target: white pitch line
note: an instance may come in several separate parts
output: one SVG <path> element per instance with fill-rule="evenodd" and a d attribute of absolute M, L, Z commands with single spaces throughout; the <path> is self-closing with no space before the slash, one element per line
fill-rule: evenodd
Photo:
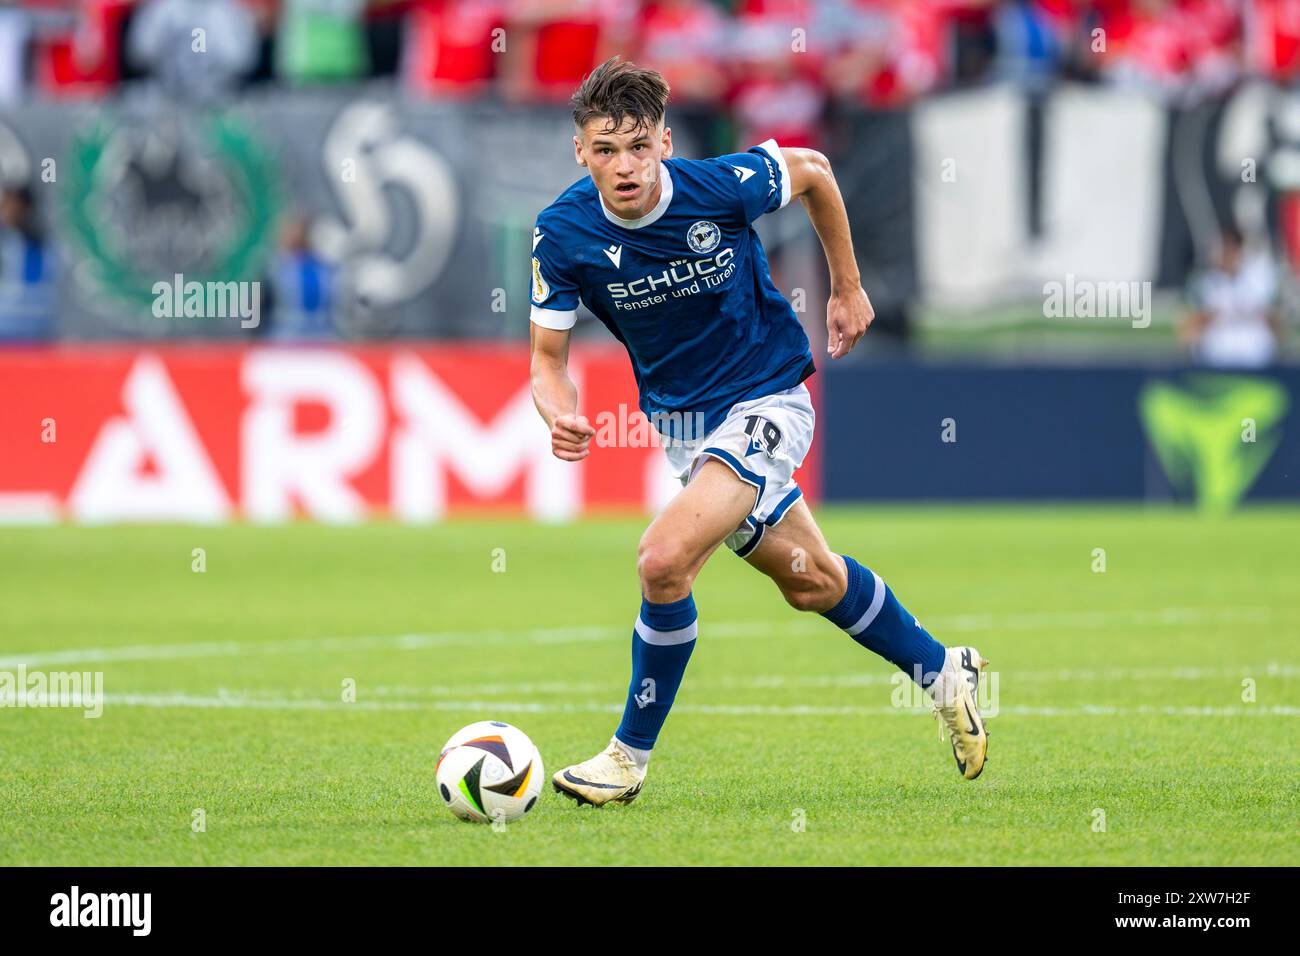
<path fill-rule="evenodd" d="M 269 641 L 234 641 L 144 645 L 37 652 L 0 657 L 0 668 L 73 663 L 94 663 L 306 654 L 368 650 L 412 650 L 451 646 L 508 644 L 522 642 L 553 642 L 561 632 L 566 640 L 573 643 L 607 639 L 615 635 L 630 634 L 631 629 L 578 627 L 562 630 L 553 628 L 512 631 L 503 630 L 459 631 L 373 636 L 310 638 Z"/>
<path fill-rule="evenodd" d="M 313 711 L 418 711 L 422 710 L 538 714 L 580 713 L 621 713 L 624 705 L 592 702 L 558 704 L 512 701 L 439 700 L 435 701 L 359 701 L 349 704 L 338 700 L 289 698 L 262 698 L 225 694 L 205 696 L 182 693 L 137 694 L 104 694 L 104 706 L 115 705 L 163 708 L 296 710 Z M 998 716 L 1047 717 L 1109 717 L 1142 716 L 1200 717 L 1300 717 L 1300 707 L 1282 706 L 1152 706 L 1124 707 L 1085 704 L 1069 708 L 1005 706 L 1000 708 Z M 926 715 L 928 710 L 887 706 L 737 705 L 678 704 L 673 712 L 729 716 L 865 716 Z"/>
<path fill-rule="evenodd" d="M 1226 667 L 1157 667 L 1041 670 L 992 668 L 1002 681 L 1013 681 L 1018 684 L 1130 681 L 1169 682 L 1174 681 L 1233 680 L 1249 677 L 1300 678 L 1300 665 L 1267 662 Z M 535 694 L 570 694 L 602 692 L 618 683 L 547 681 L 509 683 L 503 682 L 449 685 L 364 685 L 365 694 L 379 697 L 406 698 Z M 692 676 L 691 686 L 697 688 L 739 689 L 754 690 L 853 688 L 892 685 L 902 677 L 902 671 L 877 671 L 822 675 L 798 675 L 778 674 L 710 679 Z M 284 694 L 284 690 L 274 690 L 270 694 Z"/>
<path fill-rule="evenodd" d="M 1211 667 L 1113 667 L 1098 669 L 1002 669 L 991 663 L 990 672 L 999 674 L 1001 680 L 1025 684 L 1126 681 L 1176 681 L 1231 680 L 1243 678 L 1278 677 L 1291 678 L 1300 676 L 1300 666 L 1272 661 L 1266 663 Z M 883 673 L 858 673 L 823 675 L 761 675 L 743 678 L 727 678 L 711 683 L 720 687 L 738 687 L 754 689 L 805 688 L 849 688 L 896 683 L 901 671 L 892 671 Z"/>
<path fill-rule="evenodd" d="M 579 643 L 629 639 L 631 626 L 623 627 L 582 626 L 494 630 L 454 630 L 442 632 L 291 639 L 270 641 L 230 641 L 136 645 L 27 652 L 0 657 L 0 668 L 37 667 L 62 664 L 222 658 L 247 656 L 300 655 L 371 650 L 421 650 L 444 647 Z M 1261 607 L 1224 607 L 1212 608 L 1168 607 L 1152 610 L 1053 612 L 1038 614 L 967 614 L 929 619 L 925 622 L 941 640 L 948 633 L 1056 630 L 1094 630 L 1119 627 L 1176 627 L 1271 622 L 1273 610 Z M 836 630 L 824 620 L 792 617 L 788 620 L 701 622 L 701 640 L 814 635 L 833 636 Z"/>

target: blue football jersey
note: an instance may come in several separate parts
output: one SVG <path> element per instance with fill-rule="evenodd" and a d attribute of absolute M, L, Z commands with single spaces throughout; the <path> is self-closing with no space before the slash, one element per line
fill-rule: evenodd
<path fill-rule="evenodd" d="M 809 342 L 789 303 L 774 285 L 763 248 L 751 225 L 760 215 L 784 207 L 790 200 L 789 173 L 778 145 L 770 140 L 747 151 L 704 160 L 669 158 L 660 162 L 661 196 L 655 207 L 639 220 L 624 220 L 609 212 L 589 176 L 572 185 L 538 216 L 533 237 L 531 321 L 551 329 L 569 329 L 575 322 L 579 299 L 622 342 L 630 356 L 644 414 L 663 434 L 679 439 L 703 436 L 682 433 L 682 423 L 709 431 L 721 423 L 732 404 L 792 388 L 815 370 Z"/>

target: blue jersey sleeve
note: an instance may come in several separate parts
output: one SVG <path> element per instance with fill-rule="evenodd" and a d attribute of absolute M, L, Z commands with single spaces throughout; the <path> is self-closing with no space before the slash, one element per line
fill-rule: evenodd
<path fill-rule="evenodd" d="M 733 176 L 746 223 L 751 223 L 763 214 L 782 208 L 790 202 L 790 185 L 788 169 L 780 148 L 774 140 L 770 139 L 742 153 L 730 154 L 718 157 L 717 161 L 729 167 Z"/>
<path fill-rule="evenodd" d="M 559 330 L 571 329 L 576 322 L 576 312 L 579 300 L 578 286 L 572 277 L 564 251 L 554 236 L 548 235 L 548 225 L 539 221 L 533 233 L 533 253 L 531 267 L 531 322 L 544 327 Z"/>

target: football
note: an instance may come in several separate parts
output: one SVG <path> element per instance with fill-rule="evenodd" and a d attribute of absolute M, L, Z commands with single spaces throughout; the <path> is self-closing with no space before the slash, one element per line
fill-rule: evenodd
<path fill-rule="evenodd" d="M 508 822 L 518 819 L 534 807 L 541 790 L 544 776 L 541 754 L 524 732 L 509 724 L 497 721 L 480 721 L 465 727 L 452 736 L 443 747 L 436 766 L 436 780 L 439 794 L 451 812 L 461 819 L 474 822 Z"/>

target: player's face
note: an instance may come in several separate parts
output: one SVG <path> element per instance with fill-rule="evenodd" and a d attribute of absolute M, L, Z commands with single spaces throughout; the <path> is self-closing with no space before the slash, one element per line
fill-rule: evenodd
<path fill-rule="evenodd" d="M 634 129 L 632 120 L 626 120 L 617 131 L 608 131 L 608 120 L 598 118 L 589 122 L 574 139 L 577 162 L 587 168 L 607 207 L 616 215 L 629 219 L 640 218 L 652 209 L 660 198 L 659 161 L 672 155 L 671 130 L 661 124 L 655 127 Z"/>

